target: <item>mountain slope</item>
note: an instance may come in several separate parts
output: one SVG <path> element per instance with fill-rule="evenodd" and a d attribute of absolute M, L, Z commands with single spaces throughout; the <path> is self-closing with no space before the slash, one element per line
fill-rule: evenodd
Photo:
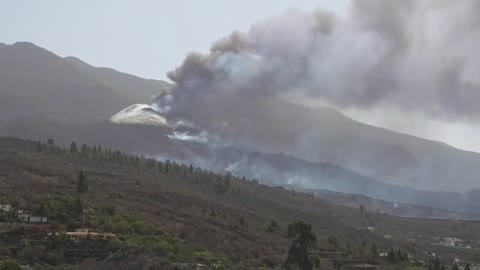
<path fill-rule="evenodd" d="M 0 137 L 0 195 L 11 199 L 17 197 L 36 205 L 41 199 L 57 196 L 76 196 L 76 178 L 79 169 L 84 170 L 88 180 L 89 191 L 82 196 L 88 209 L 85 219 L 88 225 L 95 229 L 122 230 L 117 226 L 110 227 L 108 215 L 127 215 L 150 223 L 196 248 L 201 248 L 224 255 L 236 263 L 243 262 L 251 269 L 264 266 L 274 268 L 284 261 L 288 247 L 288 240 L 284 232 L 290 222 L 300 219 L 311 223 L 319 241 L 319 248 L 329 249 L 327 237 L 335 236 L 339 241 L 338 249 L 347 250 L 354 258 L 363 248 L 361 242 L 376 242 L 381 251 L 401 247 L 421 259 L 429 259 L 422 251 L 429 250 L 450 261 L 454 256 L 469 259 L 473 250 L 457 249 L 453 255 L 451 248 L 429 245 L 438 241 L 438 237 L 455 237 L 465 239 L 477 239 L 480 223 L 467 221 L 463 227 L 457 221 L 414 219 L 385 216 L 374 219 L 359 214 L 358 210 L 333 205 L 305 194 L 267 186 L 233 177 L 219 175 L 203 170 L 185 170 L 189 166 L 172 165 L 168 171 L 158 169 L 158 165 L 152 166 L 150 161 L 142 158 L 137 162 L 130 157 L 113 152 L 88 149 L 85 154 L 75 153 L 54 146 L 40 145 L 33 142 Z M 279 229 L 268 233 L 265 228 L 272 218 L 278 221 Z M 408 243 L 409 238 L 419 239 L 416 244 Z M 376 226 L 376 231 L 365 230 L 367 226 Z M 103 217 L 103 222 L 95 222 L 95 216 Z M 384 237 L 385 232 L 394 236 L 388 239 Z M 452 230 L 452 225 L 458 225 L 458 230 Z"/>
<path fill-rule="evenodd" d="M 183 116 L 214 134 L 220 134 L 224 141 L 238 148 L 256 152 L 277 153 L 282 152 L 300 159 L 315 162 L 329 162 L 355 171 L 369 178 L 400 186 L 407 186 L 425 190 L 462 191 L 480 187 L 477 177 L 480 173 L 480 158 L 478 154 L 459 150 L 442 143 L 427 140 L 367 125 L 351 120 L 335 110 L 323 108 L 313 109 L 283 101 L 258 97 L 225 97 L 212 106 L 193 106 L 189 115 Z M 52 137 L 67 142 L 71 140 L 115 144 L 99 131 L 99 122 L 105 122 L 122 109 L 135 103 L 145 103 L 152 94 L 170 85 L 161 81 L 147 80 L 105 68 L 95 68 L 73 57 L 61 58 L 46 50 L 29 43 L 0 46 L 0 133 L 17 134 L 30 138 Z M 168 139 L 160 134 L 156 137 L 148 133 L 149 140 L 134 147 L 124 146 L 143 136 L 144 127 L 138 127 L 139 131 L 132 132 L 133 127 L 115 128 L 106 123 L 100 130 L 116 130 L 115 136 L 121 137 L 122 146 L 140 153 L 159 148 L 151 146 L 168 144 Z M 72 129 L 71 136 L 62 135 Z"/>
<path fill-rule="evenodd" d="M 232 98 L 225 97 L 214 106 L 206 108 L 201 106 L 191 108 L 191 113 L 186 117 L 213 133 L 221 134 L 232 145 L 243 146 L 255 151 L 274 153 L 282 152 L 298 158 L 314 162 L 330 162 L 347 168 L 374 179 L 393 184 L 427 190 L 458 191 L 465 191 L 472 188 L 479 188 L 478 174 L 480 176 L 480 154 L 459 150 L 444 143 L 428 140 L 360 123 L 353 120 L 332 109 L 322 108 L 310 108 L 276 99 L 255 98 L 247 97 L 242 100 L 238 97 Z"/>
<path fill-rule="evenodd" d="M 88 123 L 106 121 L 114 114 L 125 107 L 134 103 L 147 101 L 152 94 L 156 93 L 168 84 L 162 81 L 147 80 L 108 69 L 93 67 L 72 58 L 62 58 L 50 52 L 31 43 L 21 42 L 11 45 L 0 46 L 0 122 L 6 122 L 17 119 L 34 117 L 69 123 Z"/>
<path fill-rule="evenodd" d="M 367 196 L 371 198 L 390 202 L 390 205 L 398 203 L 449 210 L 450 211 L 480 214 L 478 207 L 480 195 L 479 190 L 470 190 L 466 192 L 440 192 L 428 191 L 386 183 L 369 178 L 337 165 L 329 163 L 312 163 L 283 154 L 269 154 L 239 150 L 229 146 L 212 147 L 204 143 L 197 143 L 190 141 L 179 142 L 182 147 L 177 145 L 177 149 L 184 149 L 184 159 L 180 158 L 181 162 L 191 163 L 204 168 L 219 172 L 229 172 L 234 175 L 257 179 L 265 184 L 275 186 L 288 186 L 310 191 L 325 190 L 349 194 L 357 194 Z"/>

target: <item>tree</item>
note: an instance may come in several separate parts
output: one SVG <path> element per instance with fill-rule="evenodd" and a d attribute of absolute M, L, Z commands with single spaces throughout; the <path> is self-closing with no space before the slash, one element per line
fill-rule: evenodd
<path fill-rule="evenodd" d="M 55 151 L 55 144 L 53 139 L 51 138 L 50 137 L 47 141 L 47 143 L 48 151 L 52 153 Z"/>
<path fill-rule="evenodd" d="M 88 153 L 88 146 L 85 144 L 83 144 L 81 148 L 81 153 L 82 157 L 86 157 Z"/>
<path fill-rule="evenodd" d="M 312 225 L 303 221 L 297 221 L 288 225 L 287 236 L 292 239 L 289 249 L 287 259 L 284 265 L 286 269 L 291 269 L 292 266 L 297 265 L 303 270 L 309 270 L 313 269 L 312 263 L 309 257 L 309 251 L 313 246 L 316 243 L 317 239 L 315 235 L 312 231 Z"/>
<path fill-rule="evenodd" d="M 40 203 L 37 208 L 37 209 L 34 210 L 34 213 L 38 215 L 43 218 L 44 217 L 49 217 L 46 215 L 48 215 L 47 211 L 45 207 L 45 204 L 41 203 Z"/>
<path fill-rule="evenodd" d="M 171 161 L 168 159 L 167 159 L 164 164 L 164 172 L 165 174 L 169 174 L 171 166 Z"/>
<path fill-rule="evenodd" d="M 231 174 L 229 173 L 228 172 L 225 176 L 224 183 L 225 187 L 227 190 L 230 189 L 231 185 Z"/>
<path fill-rule="evenodd" d="M 480 262 L 480 252 L 478 251 L 477 251 L 473 254 L 472 259 L 472 260 L 475 264 L 479 264 Z"/>
<path fill-rule="evenodd" d="M 84 174 L 83 170 L 80 170 L 77 177 L 77 189 L 78 193 L 86 193 L 88 190 L 88 184 L 85 173 Z"/>
<path fill-rule="evenodd" d="M 36 144 L 36 150 L 40 152 L 41 150 L 42 152 L 42 142 L 41 141 L 37 141 Z"/>
<path fill-rule="evenodd" d="M 163 163 L 162 162 L 158 162 L 157 167 L 159 172 L 162 173 L 163 171 Z"/>
<path fill-rule="evenodd" d="M 435 258 L 430 262 L 430 266 L 429 268 L 433 270 L 442 270 L 442 266 L 440 261 L 438 257 L 436 255 Z M 467 268 L 464 269 L 467 270 Z"/>
<path fill-rule="evenodd" d="M 72 142 L 70 146 L 70 154 L 75 155 L 78 153 L 78 148 L 76 143 L 74 142 Z"/>
<path fill-rule="evenodd" d="M 188 171 L 191 175 L 194 171 L 194 168 L 192 164 L 191 163 L 188 169 Z"/>
<path fill-rule="evenodd" d="M 456 262 L 454 262 L 452 268 L 452 270 L 459 270 L 459 268 Z"/>
<path fill-rule="evenodd" d="M 8 221 L 10 222 L 10 226 L 12 226 L 14 222 L 16 222 L 18 219 L 18 215 L 20 208 L 20 201 L 18 198 L 14 198 L 11 202 L 11 208 L 8 213 L 6 217 L 7 219 L 7 223 Z"/>
<path fill-rule="evenodd" d="M 390 249 L 390 250 L 387 255 L 387 260 L 391 263 L 396 263 L 397 259 L 397 257 L 393 249 Z"/>
<path fill-rule="evenodd" d="M 331 248 L 335 250 L 337 250 L 339 246 L 338 239 L 335 235 L 334 235 L 327 237 L 327 242 L 330 247 Z"/>
<path fill-rule="evenodd" d="M 373 242 L 370 247 L 370 258 L 372 262 L 375 262 L 377 260 L 378 254 L 378 248 L 375 242 Z"/>
<path fill-rule="evenodd" d="M 405 257 L 401 249 L 398 249 L 397 252 L 397 256 L 396 256 L 398 261 L 404 261 L 405 259 Z"/>
<path fill-rule="evenodd" d="M 51 138 L 50 137 L 47 141 L 47 143 L 50 147 L 54 146 L 54 140 Z"/>
<path fill-rule="evenodd" d="M 267 225 L 266 231 L 269 232 L 273 232 L 279 229 L 279 226 L 277 221 L 273 219 L 270 219 L 269 223 Z"/>
<path fill-rule="evenodd" d="M 471 270 L 470 265 L 467 263 L 464 269 L 465 270 Z"/>

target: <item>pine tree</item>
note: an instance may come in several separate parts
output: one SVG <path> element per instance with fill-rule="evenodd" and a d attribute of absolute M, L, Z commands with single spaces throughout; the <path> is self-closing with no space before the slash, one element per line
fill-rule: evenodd
<path fill-rule="evenodd" d="M 188 171 L 191 175 L 194 171 L 194 168 L 192 164 L 190 164 Z"/>
<path fill-rule="evenodd" d="M 164 164 L 164 173 L 167 174 L 170 172 L 171 164 L 170 160 L 168 159 L 167 159 Z"/>
<path fill-rule="evenodd" d="M 88 185 L 85 173 L 84 174 L 83 170 L 80 170 L 77 177 L 77 192 L 80 193 L 86 193 L 88 190 Z"/>
<path fill-rule="evenodd" d="M 397 257 L 393 249 L 390 249 L 390 250 L 387 255 L 387 260 L 391 263 L 396 263 L 397 261 Z"/>
<path fill-rule="evenodd" d="M 293 265 L 297 265 L 303 270 L 312 270 L 313 266 L 312 262 L 309 256 L 309 251 L 313 246 L 316 242 L 317 239 L 315 235 L 312 230 L 312 225 L 308 223 L 301 221 L 297 221 L 288 226 L 287 236 L 293 239 L 289 248 L 287 259 L 284 265 L 289 270 Z"/>
<path fill-rule="evenodd" d="M 370 250 L 370 258 L 372 262 L 375 262 L 377 260 L 378 254 L 378 248 L 375 242 L 374 241 L 371 245 Z"/>
<path fill-rule="evenodd" d="M 88 146 L 85 144 L 83 144 L 81 148 L 81 153 L 82 157 L 86 157 L 88 154 Z"/>
<path fill-rule="evenodd" d="M 37 141 L 36 144 L 36 148 L 38 152 L 42 151 L 42 145 L 41 141 Z"/>
<path fill-rule="evenodd" d="M 53 139 L 51 138 L 50 137 L 47 141 L 47 144 L 51 147 L 55 146 L 53 145 L 55 144 Z"/>
<path fill-rule="evenodd" d="M 163 171 L 163 163 L 162 162 L 158 162 L 157 167 L 159 172 L 162 173 Z"/>
<path fill-rule="evenodd" d="M 70 154 L 75 155 L 79 152 L 78 151 L 77 144 L 74 142 L 72 142 L 70 146 Z"/>
<path fill-rule="evenodd" d="M 436 255 L 435 258 L 430 264 L 430 268 L 433 270 L 442 270 L 442 266 L 440 261 L 438 257 Z M 467 268 L 464 269 L 467 270 Z"/>

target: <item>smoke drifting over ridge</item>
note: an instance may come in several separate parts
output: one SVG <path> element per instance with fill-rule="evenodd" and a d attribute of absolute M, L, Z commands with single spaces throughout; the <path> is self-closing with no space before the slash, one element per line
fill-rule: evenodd
<path fill-rule="evenodd" d="M 450 1 L 446 0 L 427 0 L 423 1 L 405 0 L 353 0 L 348 17 L 339 17 L 330 12 L 319 10 L 308 13 L 292 10 L 281 16 L 271 18 L 252 26 L 247 33 L 236 32 L 212 45 L 210 54 L 191 53 L 179 67 L 167 75 L 176 85 L 173 89 L 160 95 L 156 102 L 160 111 L 171 116 L 189 117 L 193 114 L 192 107 L 200 107 L 208 111 L 224 97 L 275 97 L 286 94 L 298 93 L 343 108 L 365 108 L 394 106 L 403 111 L 414 111 L 423 113 L 433 118 L 454 119 L 474 119 L 480 115 L 480 107 L 476 105 L 480 97 L 480 54 L 475 43 L 480 39 L 480 2 L 473 0 Z"/>

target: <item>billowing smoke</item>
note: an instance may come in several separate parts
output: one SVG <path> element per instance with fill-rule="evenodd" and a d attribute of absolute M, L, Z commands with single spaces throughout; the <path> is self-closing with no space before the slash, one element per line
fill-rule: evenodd
<path fill-rule="evenodd" d="M 197 135 L 192 135 L 187 132 L 174 132 L 171 134 L 166 136 L 168 137 L 168 138 L 181 141 L 193 142 L 202 143 L 208 143 L 208 133 L 205 131 L 204 131 Z"/>
<path fill-rule="evenodd" d="M 317 10 L 308 13 L 292 10 L 281 16 L 271 18 L 252 26 L 247 33 L 236 32 L 212 45 L 210 54 L 193 53 L 188 55 L 180 67 L 168 73 L 168 77 L 177 84 L 175 88 L 158 96 L 157 102 L 162 111 L 174 116 L 190 117 L 195 114 L 197 109 L 212 110 L 220 99 L 240 96 L 254 98 L 297 94 L 320 100 L 340 108 L 365 108 L 394 106 L 401 110 L 422 112 L 431 117 L 440 118 L 471 119 L 479 116 L 480 108 L 477 103 L 480 98 L 480 53 L 476 46 L 480 36 L 480 2 L 476 0 L 424 0 L 358 0 L 352 2 L 348 16 L 341 17 L 327 11 Z"/>
<path fill-rule="evenodd" d="M 197 129 L 221 140 L 219 144 L 264 153 L 281 153 L 311 162 L 330 162 L 383 182 L 429 190 L 465 191 L 471 188 L 480 188 L 478 180 L 480 156 L 455 150 L 450 147 L 359 124 L 332 109 L 308 108 L 288 102 L 287 98 L 306 98 L 344 111 L 393 110 L 416 115 L 435 120 L 457 120 L 474 121 L 479 119 L 480 109 L 477 103 L 480 98 L 480 54 L 476 41 L 480 40 L 480 0 L 352 0 L 348 15 L 340 16 L 321 10 L 306 12 L 294 10 L 254 25 L 246 32 L 236 32 L 214 43 L 207 54 L 193 53 L 187 56 L 182 65 L 168 74 L 176 86 L 161 93 L 156 99 L 154 107 L 172 123 L 187 121 Z M 316 179 L 302 176 L 285 174 L 285 182 L 296 182 L 306 185 Z M 187 136 L 193 134 L 185 127 L 191 133 L 181 134 L 178 129 L 172 136 L 178 141 L 206 141 Z M 210 168 L 232 169 L 236 167 L 203 162 Z M 462 181 L 454 186 L 451 181 Z"/>

